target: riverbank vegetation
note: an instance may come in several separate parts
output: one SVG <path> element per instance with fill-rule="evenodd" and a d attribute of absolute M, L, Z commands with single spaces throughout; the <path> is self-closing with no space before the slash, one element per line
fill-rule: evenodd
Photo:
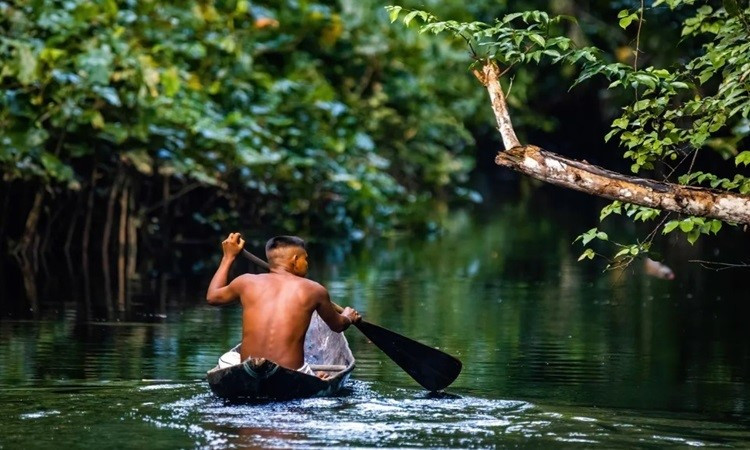
<path fill-rule="evenodd" d="M 0 159 L 3 175 L 2 193 L 3 237 L 11 238 L 13 248 L 23 251 L 53 247 L 107 248 L 181 236 L 188 238 L 228 228 L 256 228 L 264 224 L 290 232 L 342 235 L 391 229 L 422 219 L 429 201 L 474 195 L 462 186 L 474 162 L 467 150 L 473 139 L 461 121 L 474 109 L 468 81 L 448 75 L 464 68 L 463 50 L 448 43 L 431 43 L 390 27 L 381 6 L 359 1 L 330 6 L 321 2 L 249 2 L 244 0 L 220 2 L 108 2 L 79 1 L 1 2 L 3 28 L 9 31 L 0 41 L 0 54 L 6 63 L 0 76 L 3 132 Z"/>

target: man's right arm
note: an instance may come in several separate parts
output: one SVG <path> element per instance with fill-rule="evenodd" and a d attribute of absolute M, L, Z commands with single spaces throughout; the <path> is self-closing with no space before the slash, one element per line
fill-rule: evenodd
<path fill-rule="evenodd" d="M 240 286 L 243 277 L 239 277 L 227 284 L 229 270 L 236 257 L 244 246 L 245 241 L 241 237 L 239 233 L 230 233 L 227 239 L 222 242 L 223 256 L 219 266 L 210 283 L 207 291 L 206 298 L 209 304 L 216 305 L 221 305 L 231 303 L 239 298 Z"/>
<path fill-rule="evenodd" d="M 331 330 L 339 333 L 345 331 L 351 324 L 360 320 L 361 316 L 354 309 L 347 307 L 340 314 L 336 309 L 331 301 L 327 290 L 321 286 L 315 293 L 317 304 L 316 310 L 323 321 L 328 325 Z"/>

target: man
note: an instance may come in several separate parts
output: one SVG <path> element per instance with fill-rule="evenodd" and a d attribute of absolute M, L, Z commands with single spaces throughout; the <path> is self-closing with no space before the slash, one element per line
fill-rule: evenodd
<path fill-rule="evenodd" d="M 251 356 L 265 358 L 287 368 L 313 374 L 308 365 L 304 363 L 303 342 L 313 314 L 316 310 L 321 318 L 334 332 L 341 332 L 362 318 L 358 312 L 348 307 L 338 314 L 330 299 L 327 290 L 319 284 L 305 278 L 308 267 L 305 243 L 302 239 L 292 236 L 276 236 L 266 243 L 266 255 L 270 268 L 270 273 L 257 275 L 243 274 L 227 285 L 228 272 L 234 260 L 244 247 L 245 242 L 238 233 L 232 233 L 222 242 L 223 258 L 207 290 L 207 302 L 213 305 L 222 305 L 230 303 L 239 298 L 243 308 L 243 332 L 240 354 L 241 362 Z"/>

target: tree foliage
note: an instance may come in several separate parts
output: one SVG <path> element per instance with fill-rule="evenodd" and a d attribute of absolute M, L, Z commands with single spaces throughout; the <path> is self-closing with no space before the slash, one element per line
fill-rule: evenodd
<path fill-rule="evenodd" d="M 138 200 L 146 210 L 160 201 L 159 179 L 170 179 L 172 193 L 195 186 L 193 204 L 212 198 L 211 209 L 196 207 L 196 219 L 213 225 L 268 222 L 291 231 L 320 228 L 343 234 L 354 229 L 371 230 L 401 224 L 408 211 L 436 196 L 453 197 L 473 164 L 467 153 L 473 140 L 453 111 L 467 109 L 467 99 L 460 94 L 470 83 L 444 76 L 466 62 L 461 49 L 446 43 L 433 43 L 390 28 L 385 13 L 374 10 L 369 2 L 343 2 L 340 7 L 312 1 L 253 2 L 247 0 L 164 2 L 26 0 L 0 3 L 0 57 L 5 62 L 0 70 L 0 169 L 5 183 L 41 185 L 56 198 L 73 199 L 75 191 L 89 189 L 93 167 L 108 176 L 99 187 L 110 185 L 119 169 L 141 187 Z M 104 200 L 105 191 L 96 190 L 96 198 Z"/>
<path fill-rule="evenodd" d="M 632 172 L 657 177 L 687 185 L 708 185 L 712 188 L 750 194 L 750 177 L 742 173 L 750 158 L 746 137 L 750 131 L 750 9 L 742 1 L 708 2 L 699 5 L 693 0 L 657 0 L 650 6 L 634 2 L 636 8 L 622 10 L 617 16 L 617 24 L 624 29 L 638 25 L 635 54 L 639 54 L 638 42 L 642 26 L 650 26 L 644 18 L 664 8 L 689 10 L 683 23 L 681 36 L 673 36 L 675 41 L 697 40 L 700 44 L 695 51 L 665 67 L 638 67 L 636 58 L 632 65 L 613 60 L 612 56 L 593 46 L 580 47 L 565 31 L 576 22 L 576 18 L 536 10 L 507 14 L 491 23 L 481 22 L 440 21 L 429 12 L 416 10 L 407 11 L 398 6 L 387 7 L 392 22 L 401 17 L 407 26 L 414 20 L 420 21 L 419 33 L 447 33 L 467 43 L 478 64 L 494 59 L 510 76 L 519 66 L 561 64 L 573 65 L 579 69 L 572 88 L 596 76 L 609 78 L 608 90 L 623 91 L 630 97 L 620 116 L 615 118 L 605 140 L 617 137 L 625 159 L 630 160 Z M 696 217 L 672 218 L 655 209 L 615 202 L 602 209 L 601 220 L 612 214 L 624 214 L 636 221 L 661 219 L 658 226 L 665 234 L 678 229 L 686 234 L 691 244 L 702 234 L 718 233 L 722 222 Z M 720 174 L 696 170 L 694 162 L 699 150 L 717 152 L 726 162 Z M 655 233 L 638 244 L 615 244 L 620 247 L 613 260 L 648 252 Z M 595 228 L 578 237 L 586 245 L 596 240 L 609 241 L 607 234 Z M 595 253 L 589 248 L 581 257 L 590 259 Z"/>

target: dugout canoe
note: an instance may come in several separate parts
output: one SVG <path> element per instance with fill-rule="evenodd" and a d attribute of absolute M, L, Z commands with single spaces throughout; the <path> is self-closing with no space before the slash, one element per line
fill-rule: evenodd
<path fill-rule="evenodd" d="M 249 358 L 239 363 L 239 344 L 223 355 L 217 366 L 207 372 L 207 378 L 211 391 L 219 397 L 227 400 L 240 401 L 286 400 L 300 398 L 327 396 L 335 394 L 344 386 L 355 366 L 355 360 L 343 333 L 334 332 L 314 313 L 306 335 L 304 344 L 305 360 L 314 372 L 325 371 L 331 376 L 326 380 L 283 367 L 271 361 L 258 358 Z"/>

